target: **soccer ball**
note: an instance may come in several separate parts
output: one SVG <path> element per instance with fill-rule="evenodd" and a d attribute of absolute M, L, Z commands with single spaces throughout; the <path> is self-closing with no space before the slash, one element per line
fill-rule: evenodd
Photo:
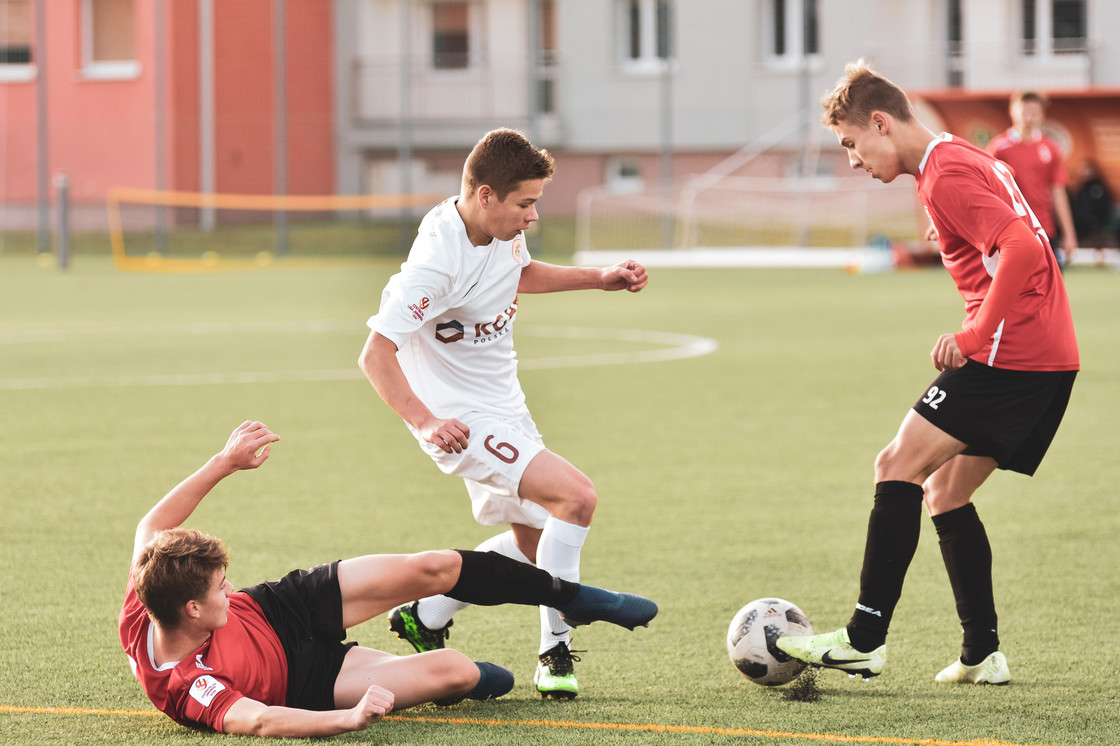
<path fill-rule="evenodd" d="M 777 638 L 786 635 L 811 635 L 814 629 L 805 614 L 794 604 L 780 598 L 763 598 L 748 603 L 733 617 L 728 630 L 726 644 L 729 657 L 737 669 L 750 680 L 763 686 L 779 686 L 792 681 L 803 671 L 807 664 L 792 658 L 774 645 Z"/>

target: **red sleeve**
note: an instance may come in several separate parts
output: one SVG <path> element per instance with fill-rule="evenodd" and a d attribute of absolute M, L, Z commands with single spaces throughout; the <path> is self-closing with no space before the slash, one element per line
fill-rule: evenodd
<path fill-rule="evenodd" d="M 245 695 L 231 688 L 229 681 L 204 672 L 191 680 L 181 679 L 176 682 L 174 697 L 174 707 L 177 714 L 176 720 L 188 725 L 196 724 L 220 732 L 224 732 L 223 725 L 225 715 L 231 706 Z M 177 678 L 181 672 L 178 667 L 175 672 Z"/>
<path fill-rule="evenodd" d="M 1039 257 L 1044 248 L 1040 240 L 1022 221 L 1016 220 L 1006 226 L 997 238 L 995 244 L 999 252 L 999 262 L 990 287 L 981 304 L 973 323 L 954 336 L 962 354 L 967 357 L 979 351 L 993 335 L 1006 316 L 1012 305 L 1021 292 L 1038 263 Z"/>

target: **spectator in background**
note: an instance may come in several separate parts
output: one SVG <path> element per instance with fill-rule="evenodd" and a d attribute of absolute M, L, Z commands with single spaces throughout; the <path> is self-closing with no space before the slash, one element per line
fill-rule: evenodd
<path fill-rule="evenodd" d="M 1114 211 L 1113 195 L 1094 161 L 1086 158 L 1081 167 L 1081 183 L 1074 196 L 1072 204 L 1073 219 L 1077 233 L 1086 245 L 1096 250 L 1098 258 L 1098 266 L 1104 266 L 1104 246 L 1113 229 Z"/>
<path fill-rule="evenodd" d="M 987 148 L 988 152 L 1011 166 L 1017 183 L 1026 201 L 1045 231 L 1061 268 L 1067 266 L 1077 248 L 1077 238 L 1067 190 L 1068 178 L 1061 149 L 1056 142 L 1042 132 L 1047 101 L 1040 93 L 1027 91 L 1012 96 L 1009 110 L 1013 126 L 991 140 Z"/>

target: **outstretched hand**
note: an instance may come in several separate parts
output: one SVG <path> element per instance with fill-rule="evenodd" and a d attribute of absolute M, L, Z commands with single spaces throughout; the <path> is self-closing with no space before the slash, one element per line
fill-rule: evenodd
<path fill-rule="evenodd" d="M 219 455 L 226 463 L 231 471 L 257 468 L 266 461 L 271 452 L 270 444 L 279 440 L 279 436 L 275 434 L 264 424 L 256 421 L 246 421 L 234 430 Z"/>
<path fill-rule="evenodd" d="M 643 289 L 648 283 L 648 274 L 644 266 L 633 260 L 628 260 L 612 266 L 603 268 L 600 285 L 601 289 L 608 291 L 615 291 L 624 289 L 630 292 L 637 292 Z"/>

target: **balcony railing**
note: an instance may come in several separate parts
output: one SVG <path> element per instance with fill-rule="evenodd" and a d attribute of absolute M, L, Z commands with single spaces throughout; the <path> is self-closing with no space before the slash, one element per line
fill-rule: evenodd
<path fill-rule="evenodd" d="M 530 90 L 536 91 L 538 109 L 550 112 L 553 102 L 553 83 L 555 68 L 550 57 L 539 67 L 532 90 L 525 65 L 495 64 L 476 56 L 461 66 L 435 65 L 430 59 L 406 65 L 398 59 L 379 59 L 359 58 L 352 62 L 350 99 L 351 121 L 358 126 L 374 126 L 394 124 L 406 118 L 415 124 L 439 124 L 508 119 L 522 121 L 530 115 Z"/>

